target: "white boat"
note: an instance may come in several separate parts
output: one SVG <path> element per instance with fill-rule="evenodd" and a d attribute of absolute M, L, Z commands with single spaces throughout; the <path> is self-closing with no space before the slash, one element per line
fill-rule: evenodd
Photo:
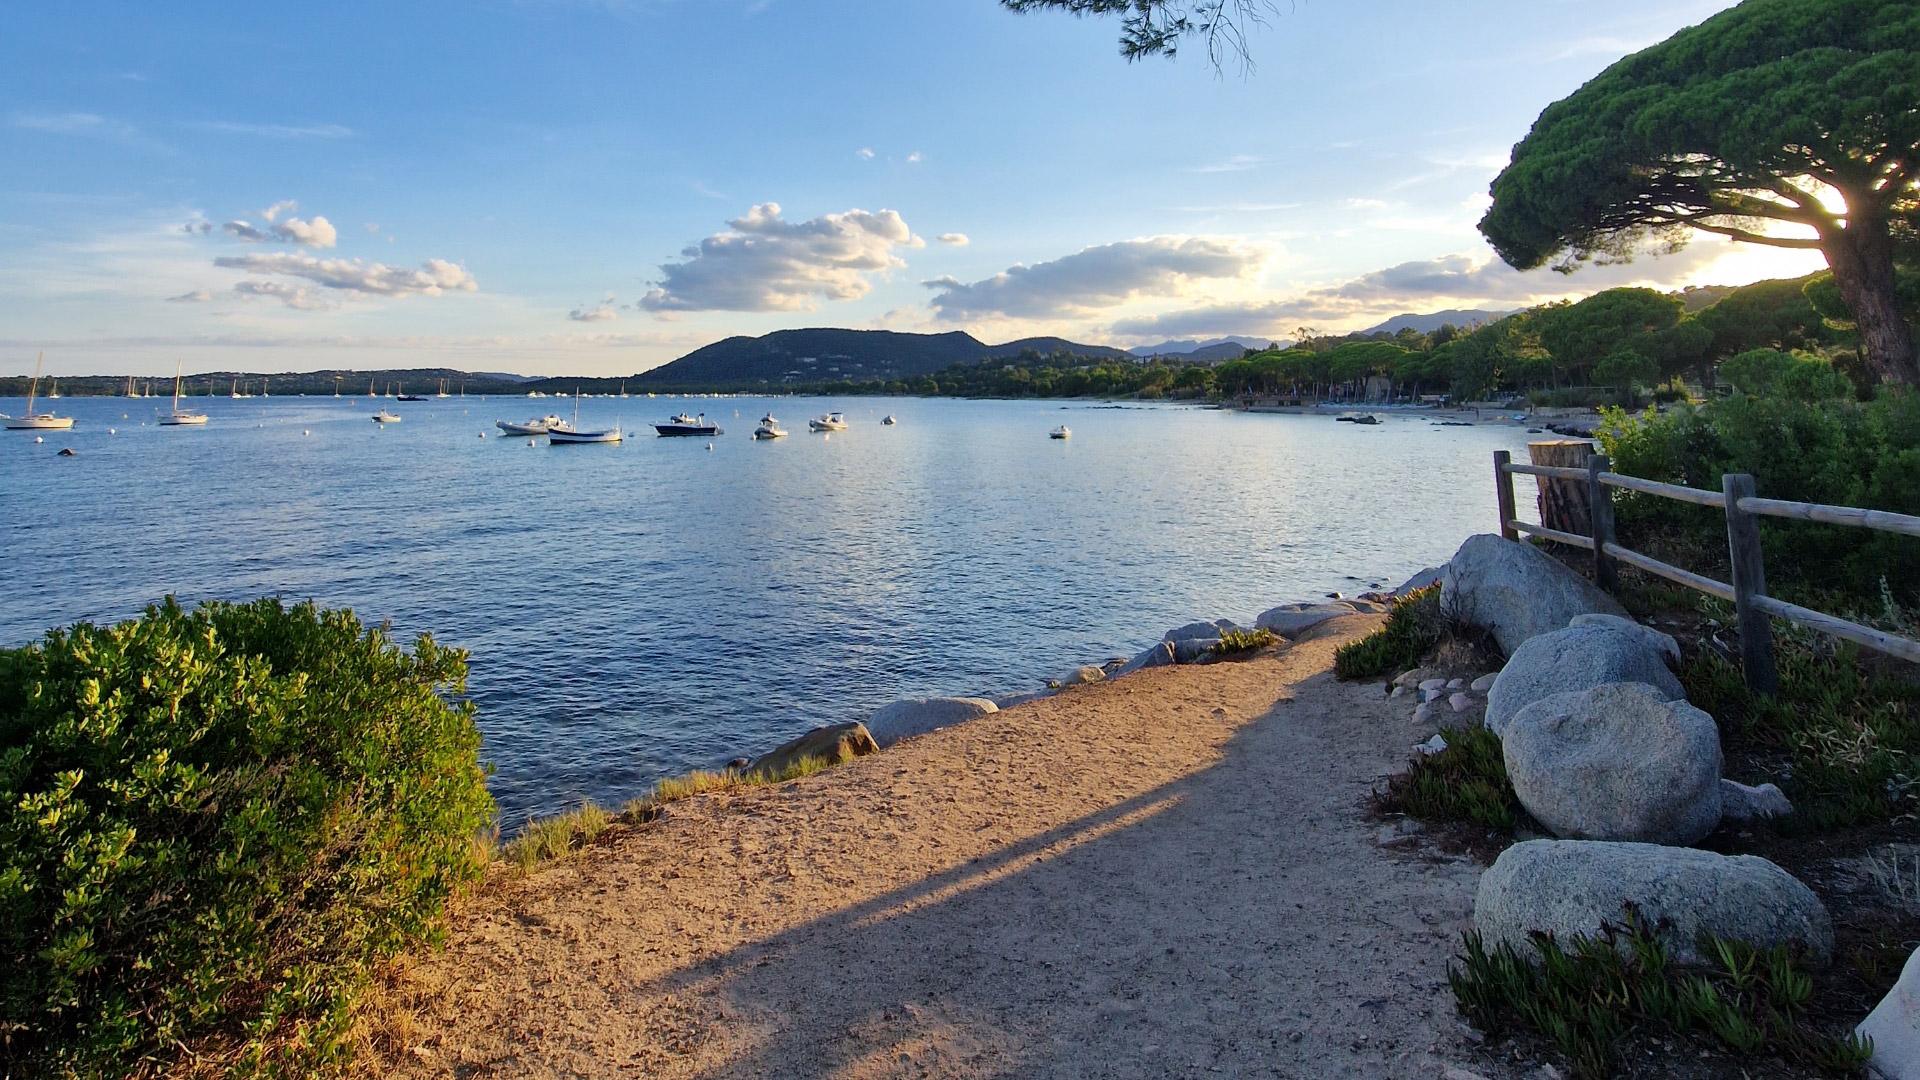
<path fill-rule="evenodd" d="M 57 379 L 50 381 L 50 388 L 48 396 L 49 400 L 56 400 L 62 397 L 58 390 L 57 383 Z"/>
<path fill-rule="evenodd" d="M 882 424 L 886 426 L 893 426 L 897 424 L 897 419 L 894 415 L 890 414 L 882 419 Z"/>
<path fill-rule="evenodd" d="M 446 399 L 451 397 L 447 389 L 447 380 L 442 378 L 439 382 L 439 388 L 436 397 L 440 399 Z"/>
<path fill-rule="evenodd" d="M 182 382 L 180 364 L 177 360 L 176 369 L 176 378 L 171 411 L 160 418 L 159 424 L 163 426 L 205 426 L 208 422 L 207 414 L 182 409 L 180 405 Z"/>
<path fill-rule="evenodd" d="M 703 414 L 695 416 L 682 413 L 674 415 L 669 421 L 653 425 L 661 437 L 710 437 L 724 433 L 717 425 L 707 420 Z"/>
<path fill-rule="evenodd" d="M 776 418 L 770 413 L 761 418 L 760 424 L 753 433 L 753 438 L 759 440 L 767 440 L 781 438 L 787 436 L 788 432 L 781 428 Z"/>
<path fill-rule="evenodd" d="M 1064 424 L 1052 430 L 1049 434 L 1049 438 L 1053 439 L 1062 440 L 1069 439 L 1072 433 L 1070 428 Z"/>
<path fill-rule="evenodd" d="M 825 432 L 844 431 L 848 429 L 848 424 L 841 412 L 831 412 L 819 417 L 808 420 L 810 430 L 817 432 Z"/>
<path fill-rule="evenodd" d="M 243 392 L 238 385 L 238 380 L 234 379 L 230 394 L 230 398 L 235 399 L 250 398 L 253 396 L 251 393 Z"/>
<path fill-rule="evenodd" d="M 580 393 L 576 388 L 574 417 L 572 423 L 558 423 L 550 425 L 546 433 L 551 444 L 621 443 L 625 437 L 619 427 L 596 431 L 587 431 L 579 428 L 579 407 Z"/>
<path fill-rule="evenodd" d="M 546 435 L 553 426 L 562 424 L 561 418 L 553 413 L 542 418 L 530 419 L 522 423 L 515 423 L 503 420 L 496 421 L 496 426 L 506 434 L 520 436 L 535 436 Z"/>
<path fill-rule="evenodd" d="M 65 430 L 74 427 L 73 417 L 60 417 L 52 413 L 38 413 L 34 411 L 37 394 L 37 385 L 43 363 L 43 353 L 36 357 L 36 368 L 30 384 L 26 412 L 22 417 L 4 417 L 4 427 L 9 430 Z M 58 397 L 56 393 L 49 397 Z"/>
<path fill-rule="evenodd" d="M 379 411 L 372 415 L 371 419 L 375 422 L 382 425 L 399 422 L 403 419 L 402 418 L 383 407 Z"/>

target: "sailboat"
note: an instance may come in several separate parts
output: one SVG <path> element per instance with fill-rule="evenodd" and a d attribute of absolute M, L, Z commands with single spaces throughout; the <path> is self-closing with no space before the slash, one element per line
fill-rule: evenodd
<path fill-rule="evenodd" d="M 576 386 L 574 416 L 572 424 L 558 424 L 550 425 L 546 433 L 551 444 L 586 443 L 619 443 L 623 441 L 623 433 L 619 427 L 598 431 L 583 431 L 578 428 L 580 392 Z"/>
<path fill-rule="evenodd" d="M 619 397 L 623 399 L 628 399 L 630 396 L 626 389 L 625 382 L 624 379 L 621 383 L 621 387 Z"/>
<path fill-rule="evenodd" d="M 134 377 L 129 375 L 125 395 L 128 399 L 140 397 L 135 382 Z"/>
<path fill-rule="evenodd" d="M 400 391 L 396 396 L 396 401 L 411 402 L 417 402 L 426 400 L 422 395 L 410 395 L 404 392 L 404 384 L 401 384 Z"/>
<path fill-rule="evenodd" d="M 163 426 L 205 426 L 208 422 L 207 414 L 181 410 L 180 402 L 182 381 L 180 362 L 177 361 L 175 385 L 171 412 L 161 417 L 159 423 Z"/>
<path fill-rule="evenodd" d="M 451 396 L 447 391 L 447 379 L 439 379 L 439 389 L 436 398 L 445 399 Z"/>
<path fill-rule="evenodd" d="M 268 377 L 263 375 L 260 392 L 260 396 L 264 398 L 270 396 L 267 388 L 268 384 Z"/>
<path fill-rule="evenodd" d="M 243 392 L 238 385 L 238 381 L 236 377 L 233 381 L 230 397 L 234 399 L 249 398 L 253 396 L 249 393 Z"/>
<path fill-rule="evenodd" d="M 25 415 L 18 417 L 5 417 L 3 426 L 9 430 L 65 430 L 74 427 L 73 417 L 59 417 L 52 413 L 35 413 L 34 408 L 37 395 L 37 385 L 43 362 L 43 353 L 36 356 L 36 369 L 30 385 Z"/>
<path fill-rule="evenodd" d="M 50 380 L 50 390 L 48 396 L 49 400 L 56 400 L 62 397 L 58 390 L 57 383 L 57 379 Z"/>

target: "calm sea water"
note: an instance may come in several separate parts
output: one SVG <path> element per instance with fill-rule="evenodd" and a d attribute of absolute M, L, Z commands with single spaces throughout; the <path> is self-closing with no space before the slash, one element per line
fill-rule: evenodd
<path fill-rule="evenodd" d="M 581 420 L 647 432 L 622 446 L 552 447 L 499 436 L 492 421 L 572 408 L 559 401 L 472 398 L 391 404 L 404 421 L 382 429 L 368 400 L 318 398 L 193 399 L 214 417 L 205 430 L 156 427 L 165 400 L 65 399 L 56 405 L 80 420 L 72 433 L 0 432 L 0 644 L 23 644 L 53 625 L 125 619 L 168 592 L 190 601 L 275 594 L 340 607 L 471 650 L 471 685 L 507 824 L 579 801 L 635 796 L 657 777 L 765 749 L 820 723 L 858 717 L 900 695 L 1025 692 L 1077 664 L 1136 652 L 1172 626 L 1198 618 L 1245 619 L 1276 603 L 1397 582 L 1493 524 L 1490 451 L 1525 445 L 1516 427 L 1441 428 L 1411 417 L 1364 428 L 1319 417 L 1238 414 L 1181 406 L 1110 408 L 1085 403 L 880 399 L 589 400 Z M 715 440 L 653 438 L 644 424 L 683 409 L 718 416 L 728 431 Z M 845 434 L 808 434 L 805 418 L 837 406 L 854 424 Z M 769 407 L 793 434 L 770 444 L 749 437 Z M 1072 440 L 1045 437 L 1064 421 Z"/>

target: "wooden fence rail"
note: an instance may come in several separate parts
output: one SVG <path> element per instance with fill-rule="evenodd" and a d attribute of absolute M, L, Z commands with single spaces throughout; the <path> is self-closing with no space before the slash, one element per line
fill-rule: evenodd
<path fill-rule="evenodd" d="M 1920 642 L 1768 596 L 1757 520 L 1763 516 L 1856 527 L 1920 537 L 1920 517 L 1874 510 L 1759 498 L 1751 474 L 1727 474 L 1719 493 L 1613 473 L 1607 455 L 1593 454 L 1584 468 L 1513 463 L 1509 451 L 1493 453 L 1501 536 L 1516 541 L 1525 533 L 1592 552 L 1596 581 L 1610 592 L 1617 588 L 1616 563 L 1623 563 L 1650 574 L 1734 604 L 1741 645 L 1743 670 L 1750 688 L 1770 695 L 1778 689 L 1770 620 L 1779 618 L 1919 664 Z M 1619 489 L 1721 510 L 1725 514 L 1733 581 L 1727 584 L 1619 546 L 1614 535 L 1612 490 Z M 1517 519 L 1513 476 L 1528 475 L 1555 482 L 1584 484 L 1591 513 L 1591 533 L 1587 535 Z"/>

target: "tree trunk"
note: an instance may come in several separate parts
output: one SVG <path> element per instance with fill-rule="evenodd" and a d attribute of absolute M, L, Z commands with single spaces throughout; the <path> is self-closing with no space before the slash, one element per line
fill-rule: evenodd
<path fill-rule="evenodd" d="M 1536 477 L 1541 524 L 1549 528 L 1582 536 L 1592 536 L 1591 511 L 1586 479 L 1578 480 Z M 1595 451 L 1593 443 L 1580 440 L 1554 440 L 1528 443 L 1529 458 L 1534 465 L 1583 468 Z"/>
<path fill-rule="evenodd" d="M 1920 385 L 1920 364 L 1916 363 L 1913 332 L 1900 310 L 1896 291 L 1892 241 L 1884 220 L 1860 218 L 1843 229 L 1827 231 L 1821 240 L 1840 295 L 1853 315 L 1864 360 L 1885 384 Z"/>

